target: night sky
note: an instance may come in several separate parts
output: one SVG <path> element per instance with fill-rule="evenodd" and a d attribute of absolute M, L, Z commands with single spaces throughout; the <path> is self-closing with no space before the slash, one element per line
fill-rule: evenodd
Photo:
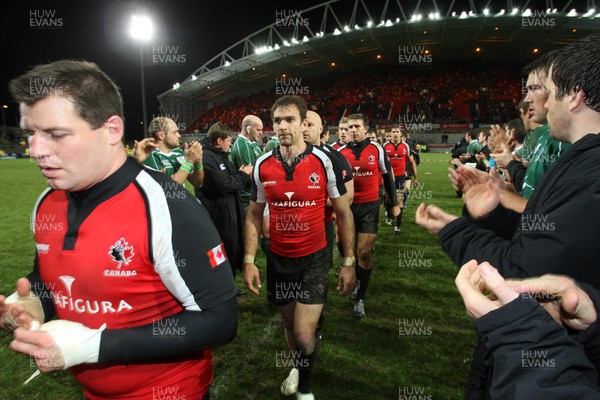
<path fill-rule="evenodd" d="M 145 13 L 153 19 L 155 30 L 154 39 L 144 47 L 147 112 L 149 120 L 159 113 L 157 95 L 169 89 L 174 82 L 182 81 L 214 56 L 245 37 L 275 21 L 276 10 L 287 9 L 301 10 L 323 2 L 320 0 L 294 1 L 216 1 L 194 0 L 114 1 L 70 0 L 56 1 L 2 1 L 0 9 L 2 48 L 0 104 L 8 104 L 6 115 L 7 125 L 14 125 L 18 115 L 18 107 L 11 99 L 7 89 L 8 82 L 34 65 L 67 58 L 88 60 L 97 63 L 121 88 L 125 107 L 126 139 L 130 141 L 143 135 L 140 123 L 142 119 L 140 57 L 140 43 L 130 37 L 129 28 L 132 15 Z M 169 46 L 176 48 L 181 62 L 177 65 L 166 65 L 153 62 L 153 46 L 165 49 Z"/>

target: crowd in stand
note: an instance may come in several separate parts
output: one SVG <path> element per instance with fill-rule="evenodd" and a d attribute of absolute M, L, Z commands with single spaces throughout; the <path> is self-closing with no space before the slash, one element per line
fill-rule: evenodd
<path fill-rule="evenodd" d="M 322 116 L 325 125 L 335 125 L 342 116 L 357 112 L 364 114 L 374 123 L 392 123 L 402 121 L 408 113 L 412 122 L 419 121 L 433 123 L 498 123 L 518 116 L 515 110 L 522 93 L 518 68 L 502 67 L 472 63 L 465 65 L 452 65 L 422 68 L 395 66 L 369 66 L 362 70 L 346 73 L 331 73 L 321 77 L 302 79 L 301 84 L 307 93 L 302 95 L 307 101 L 309 110 L 317 112 Z M 264 121 L 269 121 L 269 107 L 278 96 L 274 87 L 242 98 L 235 98 L 208 110 L 189 126 L 188 132 L 206 132 L 212 124 L 219 121 L 231 126 L 239 126 L 243 117 L 250 114 L 256 115 Z"/>

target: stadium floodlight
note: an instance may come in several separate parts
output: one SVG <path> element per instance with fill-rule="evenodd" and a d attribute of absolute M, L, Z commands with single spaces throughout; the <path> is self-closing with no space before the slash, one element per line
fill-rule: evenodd
<path fill-rule="evenodd" d="M 392 24 L 391 20 L 388 19 L 385 24 L 386 27 L 389 27 L 393 26 L 393 22 Z"/>
<path fill-rule="evenodd" d="M 346 32 L 350 32 L 351 30 L 349 26 L 347 25 L 344 26 L 344 31 Z"/>
<path fill-rule="evenodd" d="M 473 11 L 469 11 L 468 15 L 472 17 L 476 15 L 475 14 Z"/>
<path fill-rule="evenodd" d="M 567 17 L 576 17 L 577 15 L 577 13 L 575 9 L 571 9 L 567 15 Z"/>
<path fill-rule="evenodd" d="M 483 10 L 483 14 L 486 16 L 490 15 L 489 14 L 489 10 L 490 9 L 486 8 Z"/>
<path fill-rule="evenodd" d="M 174 91 L 175 90 L 179 89 L 180 85 L 177 81 L 173 86 Z"/>
<path fill-rule="evenodd" d="M 529 8 L 527 9 L 522 13 L 522 17 L 528 17 L 532 15 L 532 13 L 530 9 Z"/>
<path fill-rule="evenodd" d="M 452 17 L 456 17 L 456 12 L 452 12 L 451 16 L 452 14 Z"/>
<path fill-rule="evenodd" d="M 467 11 L 462 11 L 459 17 L 459 19 L 466 19 L 468 16 L 466 12 Z"/>
<path fill-rule="evenodd" d="M 232 64 L 228 61 L 225 61 L 224 66 L 226 67 L 228 67 Z"/>
<path fill-rule="evenodd" d="M 194 73 L 191 77 L 192 82 L 193 81 L 197 80 L 197 77 Z"/>
<path fill-rule="evenodd" d="M 286 40 L 285 41 L 284 39 L 283 44 L 288 47 L 292 45 Z"/>
<path fill-rule="evenodd" d="M 295 37 L 291 39 L 291 42 L 294 44 L 298 44 L 300 43 Z"/>
<path fill-rule="evenodd" d="M 303 42 L 305 43 L 309 41 L 309 38 L 305 35 L 304 34 L 302 41 Z"/>
<path fill-rule="evenodd" d="M 501 16 L 505 14 L 505 10 L 503 9 L 502 9 L 495 15 L 497 16 Z"/>
<path fill-rule="evenodd" d="M 336 28 L 333 33 L 334 36 L 340 35 L 342 32 L 338 29 Z"/>
<path fill-rule="evenodd" d="M 133 38 L 137 40 L 145 41 L 149 41 L 153 36 L 153 26 L 152 22 L 149 17 L 145 17 L 132 16 L 130 28 L 130 33 Z"/>
<path fill-rule="evenodd" d="M 516 15 L 518 13 L 519 9 L 515 7 L 515 9 L 514 7 L 511 13 L 511 15 Z"/>
<path fill-rule="evenodd" d="M 361 30 L 360 26 L 357 24 L 355 24 L 354 29 L 357 30 Z"/>
<path fill-rule="evenodd" d="M 397 17 L 395 22 L 398 23 L 400 22 L 400 18 L 398 16 L 398 19 Z"/>
<path fill-rule="evenodd" d="M 143 127 L 144 135 L 147 135 L 147 117 L 146 102 L 145 87 L 144 64 L 144 59 L 143 52 L 144 42 L 147 42 L 151 40 L 153 36 L 153 25 L 151 19 L 145 16 L 140 17 L 136 16 L 132 16 L 130 28 L 130 35 L 136 40 L 140 42 L 140 61 L 141 83 L 143 118 Z"/>
<path fill-rule="evenodd" d="M 274 45 L 274 50 L 279 50 L 280 48 L 281 47 L 277 44 Z"/>
<path fill-rule="evenodd" d="M 592 16 L 595 12 L 595 9 L 593 8 L 588 11 L 588 12 L 583 15 L 584 17 L 588 17 Z"/>
<path fill-rule="evenodd" d="M 380 27 L 384 26 L 385 22 L 386 21 L 381 20 L 383 21 L 379 21 L 381 22 L 376 26 Z"/>
<path fill-rule="evenodd" d="M 373 21 L 369 20 L 367 23 L 367 27 L 370 28 L 373 26 Z"/>

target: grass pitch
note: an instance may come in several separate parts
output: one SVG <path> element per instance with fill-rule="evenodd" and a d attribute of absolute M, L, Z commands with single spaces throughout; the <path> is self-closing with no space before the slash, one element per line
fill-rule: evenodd
<path fill-rule="evenodd" d="M 415 190 L 403 217 L 403 232 L 399 235 L 393 235 L 393 227 L 385 225 L 383 211 L 380 217 L 380 228 L 374 256 L 374 267 L 366 300 L 366 318 L 358 321 L 351 316 L 353 302 L 336 294 L 334 270 L 330 274 L 330 288 L 323 337 L 313 378 L 313 391 L 317 399 L 394 399 L 415 397 L 439 399 L 462 399 L 476 336 L 453 282 L 457 270 L 440 248 L 437 238 L 414 224 L 414 214 L 419 202 L 434 203 L 455 214 L 459 214 L 462 204 L 453 191 L 447 179 L 448 154 L 422 154 L 419 187 Z M 239 331 L 235 341 L 214 351 L 215 379 L 211 393 L 211 400 L 256 399 L 280 399 L 279 385 L 289 372 L 289 351 L 284 341 L 281 320 L 276 309 L 268 304 L 264 289 L 260 296 L 247 295 L 239 299 Z M 0 168 L 0 294 L 11 294 L 14 290 L 14 282 L 31 271 L 35 245 L 29 228 L 32 209 L 45 184 L 36 166 L 28 160 L 1 160 Z M 35 364 L 26 357 L 8 350 L 11 335 L 0 331 L 0 399 L 54 400 L 81 399 L 81 389 L 67 372 L 46 374 L 35 379 L 26 386 L 21 385 L 35 370 Z M 264 257 L 259 256 L 257 262 L 264 273 Z M 244 286 L 239 276 L 237 286 Z"/>

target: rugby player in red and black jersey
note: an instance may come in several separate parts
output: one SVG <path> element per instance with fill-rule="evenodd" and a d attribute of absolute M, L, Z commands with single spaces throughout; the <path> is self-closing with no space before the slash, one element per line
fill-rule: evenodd
<path fill-rule="evenodd" d="M 365 316 L 364 305 L 365 294 L 370 278 L 372 267 L 371 255 L 378 228 L 379 209 L 380 205 L 379 186 L 383 177 L 384 188 L 391 201 L 391 216 L 396 217 L 400 212 L 394 184 L 394 179 L 389 160 L 383 148 L 377 143 L 367 138 L 368 118 L 362 114 L 350 114 L 348 118 L 348 126 L 352 141 L 340 149 L 341 154 L 345 156 L 353 168 L 354 172 L 354 199 L 351 207 L 354 218 L 356 233 L 357 260 L 356 265 L 357 288 L 355 298 L 356 302 L 353 312 L 354 317 L 361 318 Z"/>
<path fill-rule="evenodd" d="M 394 234 L 399 234 L 401 230 L 401 224 L 404 205 L 406 170 L 408 164 L 417 183 L 417 173 L 416 164 L 410 154 L 410 147 L 406 143 L 402 141 L 402 133 L 399 126 L 393 126 L 391 130 L 391 140 L 384 144 L 384 148 L 391 164 L 394 174 L 396 193 L 400 207 L 400 213 L 396 218 L 394 230 Z M 389 202 L 386 206 L 388 213 L 391 216 Z M 391 225 L 392 218 L 386 221 Z"/>
<path fill-rule="evenodd" d="M 354 261 L 354 225 L 344 183 L 337 177 L 342 176 L 338 162 L 326 152 L 304 141 L 303 132 L 307 127 L 306 115 L 307 109 L 303 100 L 295 95 L 279 98 L 272 107 L 273 127 L 280 141 L 280 147 L 260 157 L 254 166 L 251 200 L 245 225 L 244 281 L 250 291 L 258 295 L 261 283 L 258 269 L 254 261 L 260 235 L 264 207 L 267 202 L 270 210 L 270 248 L 267 257 L 267 298 L 270 303 L 277 306 L 282 316 L 286 340 L 296 359 L 295 367 L 281 386 L 282 395 L 296 394 L 296 398 L 304 400 L 314 399 L 310 386 L 312 369 L 316 360 L 316 348 L 315 329 L 327 297 L 328 271 L 328 251 L 326 246 L 324 216 L 326 204 L 329 198 L 340 224 L 344 228 L 341 237 L 344 249 L 344 255 L 338 281 L 338 288 L 344 296 L 351 291 L 355 283 Z"/>
<path fill-rule="evenodd" d="M 122 101 L 118 88 L 96 65 L 88 62 L 66 60 L 36 67 L 10 83 L 11 94 L 21 103 L 23 124 L 29 133 L 31 156 L 36 160 L 49 187 L 39 198 L 32 219 L 37 250 L 33 273 L 19 280 L 17 292 L 8 298 L 0 297 L 0 326 L 14 331 L 13 350 L 32 356 L 41 372 L 69 368 L 83 388 L 85 399 L 151 399 L 157 394 L 176 393 L 179 398 L 199 400 L 206 397 L 213 378 L 211 348 L 232 340 L 237 328 L 236 292 L 223 244 L 205 208 L 182 186 L 165 174 L 145 168 L 132 158 L 127 158 L 122 140 L 124 132 Z"/>
<path fill-rule="evenodd" d="M 345 145 L 349 140 L 348 135 L 348 129 L 347 118 L 344 117 L 340 119 L 338 127 L 338 141 L 335 142 L 332 146 L 334 149 L 339 151 L 339 149 Z"/>

